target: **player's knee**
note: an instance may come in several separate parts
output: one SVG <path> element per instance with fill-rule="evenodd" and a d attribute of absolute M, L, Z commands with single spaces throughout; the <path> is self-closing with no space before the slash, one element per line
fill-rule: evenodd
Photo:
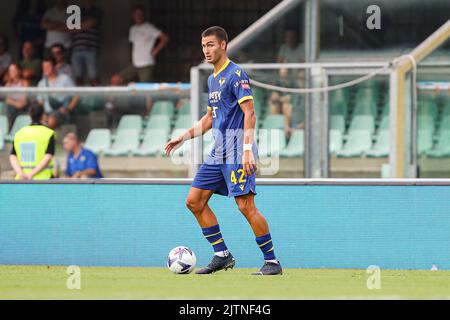
<path fill-rule="evenodd" d="M 253 215 L 257 212 L 256 208 L 252 202 L 246 200 L 242 200 L 238 202 L 238 207 L 240 211 L 244 216 L 249 217 Z"/>
<path fill-rule="evenodd" d="M 203 209 L 205 205 L 202 201 L 191 199 L 193 198 L 188 197 L 186 200 L 186 205 L 189 210 L 193 213 L 195 214 L 201 212 Z"/>

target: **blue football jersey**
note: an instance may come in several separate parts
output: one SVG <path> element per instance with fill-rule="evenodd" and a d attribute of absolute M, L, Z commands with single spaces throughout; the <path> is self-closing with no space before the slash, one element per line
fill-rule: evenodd
<path fill-rule="evenodd" d="M 246 73 L 238 65 L 228 59 L 223 67 L 217 72 L 209 76 L 208 81 L 208 108 L 212 113 L 212 131 L 215 142 L 214 147 L 206 162 L 210 164 L 235 163 L 241 163 L 242 159 L 244 136 L 244 114 L 239 104 L 247 100 L 253 99 L 252 91 L 250 87 L 250 80 Z M 253 152 L 256 159 L 257 153 L 255 141 L 253 144 Z"/>

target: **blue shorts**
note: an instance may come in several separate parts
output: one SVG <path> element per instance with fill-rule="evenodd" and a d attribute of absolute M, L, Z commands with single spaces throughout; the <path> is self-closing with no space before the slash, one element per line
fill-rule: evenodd
<path fill-rule="evenodd" d="M 231 197 L 235 197 L 248 194 L 250 192 L 256 195 L 255 188 L 255 182 L 256 172 L 251 176 L 245 175 L 242 164 L 209 164 L 203 163 L 199 169 L 193 181 L 192 186 L 193 187 L 206 190 L 212 190 L 217 194 Z"/>

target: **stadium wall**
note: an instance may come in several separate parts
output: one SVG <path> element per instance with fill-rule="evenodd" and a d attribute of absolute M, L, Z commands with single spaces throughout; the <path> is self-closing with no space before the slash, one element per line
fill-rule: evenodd
<path fill-rule="evenodd" d="M 189 179 L 166 182 L 144 181 L 127 182 L 123 181 L 43 184 L 0 184 L 0 265 L 68 265 L 91 266 L 145 266 L 160 267 L 165 265 L 167 253 L 175 246 L 184 245 L 191 247 L 197 254 L 199 265 L 206 265 L 212 254 L 210 246 L 202 236 L 194 218 L 185 207 L 185 198 L 189 189 Z M 377 265 L 383 269 L 430 269 L 433 264 L 440 269 L 450 269 L 450 182 L 438 184 L 393 183 L 351 182 L 336 183 L 326 182 L 315 183 L 304 180 L 282 184 L 277 182 L 258 183 L 256 204 L 269 221 L 277 254 L 284 267 L 295 268 L 366 268 L 370 265 Z M 211 206 L 218 216 L 227 243 L 237 260 L 237 267 L 260 267 L 262 260 L 249 225 L 238 211 L 233 199 L 216 196 L 211 199 Z"/>

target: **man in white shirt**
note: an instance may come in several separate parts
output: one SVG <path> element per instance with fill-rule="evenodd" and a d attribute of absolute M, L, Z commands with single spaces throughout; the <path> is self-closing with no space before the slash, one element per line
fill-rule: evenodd
<path fill-rule="evenodd" d="M 277 63 L 300 63 L 305 61 L 305 54 L 304 47 L 299 41 L 297 32 L 294 30 L 286 30 L 284 34 L 284 42 L 281 46 L 278 52 L 277 57 Z"/>
<path fill-rule="evenodd" d="M 41 27 L 46 30 L 45 50 L 45 54 L 47 57 L 50 56 L 50 49 L 54 44 L 61 43 L 66 49 L 70 48 L 71 42 L 71 36 L 67 28 L 66 24 L 67 14 L 66 15 L 67 1 L 65 0 L 58 0 L 54 6 L 46 11 L 42 20 Z"/>
<path fill-rule="evenodd" d="M 141 6 L 135 6 L 132 13 L 132 17 L 135 24 L 130 28 L 129 35 L 129 40 L 132 45 L 132 61 L 131 65 L 117 74 L 113 75 L 111 79 L 111 85 L 120 85 L 134 81 L 145 82 L 150 82 L 152 79 L 153 66 L 155 65 L 155 59 L 159 53 L 166 45 L 169 39 L 167 35 L 152 24 L 146 21 L 144 8 Z"/>

